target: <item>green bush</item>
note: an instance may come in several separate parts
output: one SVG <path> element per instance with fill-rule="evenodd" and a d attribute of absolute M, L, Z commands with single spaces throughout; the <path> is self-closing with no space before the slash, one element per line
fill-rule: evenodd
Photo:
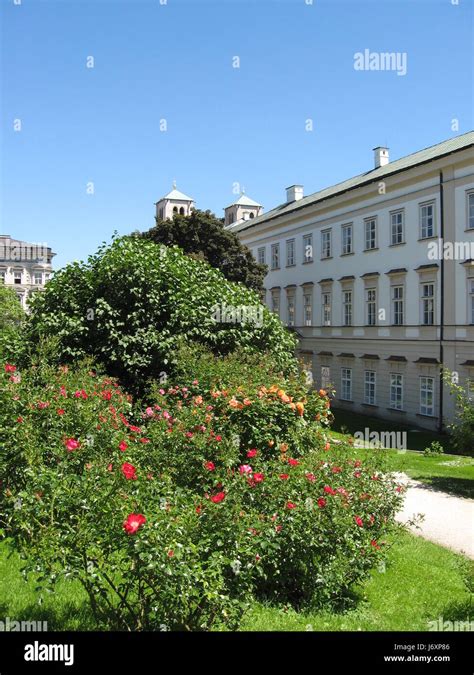
<path fill-rule="evenodd" d="M 447 428 L 452 440 L 452 444 L 455 451 L 461 454 L 466 454 L 474 456 L 474 402 L 468 395 L 466 388 L 462 387 L 450 371 L 445 370 L 443 377 L 445 383 L 449 388 L 451 396 L 454 397 L 456 406 L 455 419 Z"/>
<path fill-rule="evenodd" d="M 25 313 L 18 299 L 14 290 L 1 284 L 0 287 L 0 361 L 8 361 L 12 360 L 16 362 L 23 352 L 25 347 L 22 335 L 22 330 L 25 318 Z"/>
<path fill-rule="evenodd" d="M 425 448 L 423 452 L 424 456 L 434 456 L 439 455 L 444 453 L 444 449 L 442 445 L 437 441 L 432 441 L 432 442 L 429 446 L 425 447 Z"/>
<path fill-rule="evenodd" d="M 261 384 L 255 379 L 222 389 L 196 379 L 157 390 L 149 405 L 141 404 L 134 411 L 131 400 L 112 379 L 96 374 L 89 363 L 74 369 L 37 366 L 18 375 L 11 363 L 3 371 L 0 393 L 0 466 L 2 527 L 25 557 L 26 570 L 42 574 L 42 583 L 52 586 L 64 576 L 79 579 L 88 593 L 99 627 L 130 629 L 208 630 L 218 628 L 236 628 L 253 594 L 295 604 L 328 602 L 341 597 L 353 582 L 362 581 L 384 553 L 384 537 L 393 527 L 393 516 L 400 503 L 400 488 L 380 471 L 378 455 L 358 461 L 351 446 L 334 446 L 327 440 L 324 423 L 330 413 L 325 393 L 306 393 L 296 377 L 276 383 L 261 370 Z M 229 377 L 233 357 L 219 361 L 220 383 Z"/>
<path fill-rule="evenodd" d="M 221 273 L 204 262 L 192 259 L 176 248 L 168 248 L 137 237 L 123 237 L 102 248 L 86 262 L 73 263 L 56 273 L 45 289 L 33 302 L 28 334 L 33 345 L 45 336 L 55 336 L 58 341 L 58 358 L 69 362 L 89 354 L 127 386 L 143 392 L 146 379 L 159 379 L 172 374 L 177 364 L 175 353 L 180 341 L 206 344 L 216 354 L 227 354 L 239 348 L 247 352 L 269 350 L 281 369 L 287 371 L 295 367 L 294 351 L 295 339 L 274 314 L 261 304 L 257 294 L 242 285 L 227 281 Z"/>

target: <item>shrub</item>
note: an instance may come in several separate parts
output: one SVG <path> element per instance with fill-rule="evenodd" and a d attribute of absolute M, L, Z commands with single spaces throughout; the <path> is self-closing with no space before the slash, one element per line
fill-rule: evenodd
<path fill-rule="evenodd" d="M 41 365 L 22 373 L 20 379 L 12 364 L 5 365 L 0 398 L 1 498 L 2 525 L 25 557 L 27 571 L 41 572 L 43 583 L 53 585 L 63 576 L 78 578 L 88 592 L 99 626 L 123 629 L 189 629 L 236 628 L 253 594 L 296 604 L 326 602 L 342 596 L 352 583 L 363 580 L 384 553 L 384 537 L 392 528 L 402 489 L 380 471 L 379 455 L 373 454 L 362 463 L 350 446 L 330 444 L 323 425 L 329 410 L 325 392 L 305 393 L 297 378 L 257 385 L 254 380 L 222 391 L 195 380 L 156 391 L 156 399 L 133 410 L 131 400 L 112 379 L 96 374 L 88 363 L 74 370 Z"/>
<path fill-rule="evenodd" d="M 2 284 L 0 287 L 0 361 L 17 360 L 23 352 L 24 348 L 24 344 L 22 338 L 22 328 L 25 317 L 25 313 L 13 289 L 7 287 Z"/>
<path fill-rule="evenodd" d="M 456 413 L 454 422 L 448 425 L 448 431 L 451 437 L 455 451 L 473 456 L 474 454 L 474 407 L 473 402 L 469 397 L 465 388 L 461 386 L 449 371 L 445 369 L 444 374 L 444 382 L 449 388 L 451 395 L 454 397 L 456 405 Z"/>
<path fill-rule="evenodd" d="M 424 456 L 436 456 L 444 453 L 444 449 L 442 445 L 437 441 L 433 441 L 430 445 L 425 448 L 423 452 Z"/>
<path fill-rule="evenodd" d="M 247 352 L 269 350 L 281 369 L 287 371 L 296 367 L 293 353 L 295 339 L 274 314 L 261 304 L 257 294 L 241 285 L 227 281 L 221 273 L 206 263 L 192 259 L 176 248 L 167 248 L 137 237 L 123 237 L 114 241 L 111 246 L 104 246 L 85 263 L 73 263 L 56 273 L 45 289 L 32 303 L 33 312 L 29 324 L 29 335 L 33 343 L 38 342 L 41 336 L 55 335 L 58 340 L 59 358 L 69 361 L 89 355 L 104 366 L 109 374 L 119 377 L 126 385 L 143 391 L 143 385 L 148 378 L 158 379 L 164 374 L 171 375 L 176 365 L 175 353 L 180 341 L 204 343 L 216 354 L 227 354 L 239 348 Z M 245 322 L 233 322 L 238 316 L 231 311 L 225 316 L 224 308 L 243 308 L 257 313 L 257 321 L 247 314 Z"/>

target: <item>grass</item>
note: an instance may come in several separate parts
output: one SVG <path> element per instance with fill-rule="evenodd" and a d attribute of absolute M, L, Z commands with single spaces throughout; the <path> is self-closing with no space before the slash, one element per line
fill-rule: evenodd
<path fill-rule="evenodd" d="M 457 496 L 473 498 L 474 472 L 474 458 L 456 454 L 449 454 L 450 440 L 448 436 L 441 435 L 426 431 L 418 431 L 390 423 L 390 431 L 407 431 L 407 445 L 409 449 L 405 451 L 401 451 L 393 449 L 374 449 L 368 450 L 360 449 L 361 457 L 367 452 L 384 452 L 388 460 L 388 466 L 389 470 L 405 473 L 411 477 L 424 483 L 433 489 L 443 491 Z M 339 410 L 336 415 L 336 420 L 330 434 L 333 438 L 342 439 L 347 437 L 347 433 L 352 434 L 357 430 L 362 431 L 366 426 L 372 431 L 387 431 L 387 421 L 344 412 Z M 424 456 L 421 451 L 437 439 L 445 449 L 445 453 L 440 455 Z"/>
<path fill-rule="evenodd" d="M 256 604 L 246 617 L 242 630 L 251 631 L 419 631 L 429 630 L 429 621 L 437 621 L 440 616 L 445 620 L 455 620 L 466 621 L 473 617 L 472 599 L 463 580 L 463 567 L 466 563 L 463 557 L 408 533 L 404 533 L 390 551 L 388 563 L 384 569 L 374 571 L 366 583 L 355 589 L 352 607 L 340 612 L 321 611 L 312 613 L 297 613 L 293 609 L 282 607 L 278 608 L 263 604 Z"/>
<path fill-rule="evenodd" d="M 402 533 L 390 550 L 386 567 L 374 571 L 368 581 L 355 589 L 349 607 L 339 612 L 298 613 L 291 608 L 277 607 L 256 603 L 244 618 L 243 631 L 303 631 L 308 629 L 318 631 L 341 631 L 426 630 L 430 621 L 442 616 L 444 620 L 467 620 L 472 616 L 471 597 L 463 580 L 463 567 L 466 563 L 464 557 L 407 533 Z M 62 581 L 54 593 L 47 594 L 41 605 L 34 580 L 24 581 L 20 571 L 21 563 L 16 553 L 10 556 L 11 550 L 8 540 L 0 543 L 0 573 L 2 580 L 0 588 L 0 611 L 2 618 L 9 616 L 11 620 L 48 621 L 48 630 L 94 630 L 94 620 L 88 608 L 86 595 L 79 583 L 72 581 Z"/>

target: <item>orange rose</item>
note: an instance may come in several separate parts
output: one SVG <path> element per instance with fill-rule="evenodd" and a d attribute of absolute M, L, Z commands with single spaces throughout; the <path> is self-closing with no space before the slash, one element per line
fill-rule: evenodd
<path fill-rule="evenodd" d="M 319 394 L 321 397 L 325 397 L 327 394 L 326 390 L 322 389 L 319 390 Z"/>
<path fill-rule="evenodd" d="M 301 402 L 297 402 L 296 405 L 296 409 L 298 413 L 299 416 L 302 416 L 304 413 L 304 404 Z"/>

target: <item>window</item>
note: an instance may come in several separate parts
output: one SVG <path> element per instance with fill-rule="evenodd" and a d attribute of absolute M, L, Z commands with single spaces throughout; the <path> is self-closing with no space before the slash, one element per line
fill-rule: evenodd
<path fill-rule="evenodd" d="M 372 288 L 373 289 L 366 289 L 366 322 L 368 326 L 376 325 L 376 289 Z"/>
<path fill-rule="evenodd" d="M 228 221 L 230 225 L 231 224 L 234 222 L 234 214 L 235 213 L 231 212 L 228 217 Z"/>
<path fill-rule="evenodd" d="M 307 234 L 303 236 L 303 259 L 305 263 L 313 262 L 313 253 L 312 234 Z"/>
<path fill-rule="evenodd" d="M 371 250 L 377 248 L 376 223 L 376 218 L 371 218 L 364 221 L 365 227 L 365 250 Z"/>
<path fill-rule="evenodd" d="M 422 376 L 424 377 L 420 377 L 420 414 L 430 416 L 434 416 L 434 378 L 430 377 L 426 377 Z"/>
<path fill-rule="evenodd" d="M 271 266 L 272 270 L 279 269 L 280 264 L 279 253 L 279 245 L 278 243 L 276 244 L 272 244 L 271 249 Z"/>
<path fill-rule="evenodd" d="M 403 375 L 399 374 L 390 374 L 390 408 L 398 410 L 403 410 Z"/>
<path fill-rule="evenodd" d="M 249 213 L 249 218 L 252 219 L 254 218 L 254 213 L 252 212 Z"/>
<path fill-rule="evenodd" d="M 371 405 L 375 405 L 376 401 L 376 373 L 373 371 L 365 371 L 364 384 L 364 403 Z"/>
<path fill-rule="evenodd" d="M 1 284 L 5 284 L 5 282 L 6 272 L 4 270 L 0 270 L 0 282 Z"/>
<path fill-rule="evenodd" d="M 404 290 L 403 286 L 392 286 L 392 302 L 393 324 L 396 325 L 404 325 Z"/>
<path fill-rule="evenodd" d="M 330 367 L 328 366 L 322 366 L 321 369 L 321 387 L 324 389 L 329 389 L 331 384 L 330 377 Z"/>
<path fill-rule="evenodd" d="M 14 274 L 14 284 L 21 284 L 22 280 L 22 275 L 21 271 L 15 271 Z"/>
<path fill-rule="evenodd" d="M 296 240 L 292 239 L 286 241 L 286 266 L 294 266 L 295 264 L 295 241 Z"/>
<path fill-rule="evenodd" d="M 343 325 L 348 326 L 352 325 L 352 291 L 346 289 L 343 293 Z"/>
<path fill-rule="evenodd" d="M 161 219 L 163 219 L 163 208 L 160 208 L 159 211 L 159 215 L 158 213 L 159 219 L 163 220 Z"/>
<path fill-rule="evenodd" d="M 402 210 L 390 213 L 391 231 L 391 246 L 395 245 L 400 244 L 404 242 L 404 214 Z"/>
<path fill-rule="evenodd" d="M 469 288 L 469 293 L 468 297 L 469 307 L 468 312 L 469 310 L 469 316 L 468 321 L 470 324 L 474 324 L 474 279 L 470 279 L 468 280 Z"/>
<path fill-rule="evenodd" d="M 295 296 L 293 292 L 287 294 L 287 326 L 295 326 Z"/>
<path fill-rule="evenodd" d="M 467 195 L 467 229 L 474 229 L 474 192 L 469 192 Z"/>
<path fill-rule="evenodd" d="M 352 400 L 352 369 L 346 368 L 341 368 L 341 400 Z"/>
<path fill-rule="evenodd" d="M 178 208 L 179 207 L 175 206 L 173 208 L 173 213 L 176 214 L 178 213 Z"/>
<path fill-rule="evenodd" d="M 312 292 L 304 292 L 303 298 L 304 326 L 312 326 Z"/>
<path fill-rule="evenodd" d="M 325 326 L 331 326 L 331 292 L 322 292 L 322 324 Z"/>
<path fill-rule="evenodd" d="M 434 283 L 423 283 L 422 286 L 421 308 L 422 312 L 422 325 L 434 325 Z"/>
<path fill-rule="evenodd" d="M 33 277 L 33 281 L 34 285 L 41 285 L 42 283 L 42 272 L 34 272 Z"/>
<path fill-rule="evenodd" d="M 280 314 L 280 293 L 279 289 L 276 289 L 271 291 L 272 305 L 272 311 L 278 315 Z"/>
<path fill-rule="evenodd" d="M 184 215 L 185 213 L 184 207 L 180 207 L 179 211 L 180 215 Z"/>
<path fill-rule="evenodd" d="M 266 251 L 265 247 L 261 247 L 257 249 L 257 260 L 259 264 L 265 264 L 265 251 Z"/>
<path fill-rule="evenodd" d="M 321 232 L 321 257 L 322 259 L 331 257 L 331 230 L 326 230 Z"/>
<path fill-rule="evenodd" d="M 420 205 L 420 238 L 422 239 L 432 237 L 434 236 L 434 203 L 429 203 Z"/>
<path fill-rule="evenodd" d="M 353 252 L 352 243 L 352 232 L 353 232 L 351 223 L 348 225 L 342 225 L 342 254 L 345 255 L 349 254 Z"/>

